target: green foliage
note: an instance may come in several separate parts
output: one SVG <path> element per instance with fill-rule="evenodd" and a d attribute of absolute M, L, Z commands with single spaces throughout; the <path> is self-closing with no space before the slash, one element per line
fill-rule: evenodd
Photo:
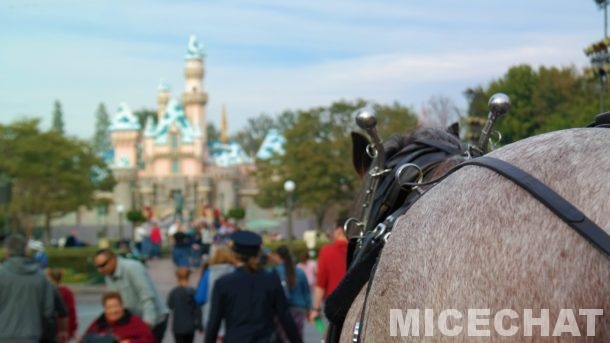
<path fill-rule="evenodd" d="M 158 120 L 157 115 L 157 111 L 149 109 L 141 109 L 136 111 L 132 114 L 137 117 L 140 127 L 143 128 L 145 127 L 147 119 L 148 116 L 152 117 L 154 123 L 156 124 Z"/>
<path fill-rule="evenodd" d="M 351 143 L 350 132 L 357 129 L 353 112 L 367 104 L 363 99 L 352 102 L 342 101 L 336 102 L 327 107 L 319 107 L 301 111 L 284 113 L 285 118 L 293 118 L 292 125 L 282 130 L 286 140 L 284 156 L 277 155 L 266 161 L 258 161 L 256 175 L 259 192 L 255 199 L 260 206 L 265 207 L 283 206 L 288 196 L 283 188 L 284 182 L 289 179 L 296 183 L 295 195 L 297 208 L 304 209 L 314 214 L 317 219 L 317 226 L 321 225 L 328 210 L 334 207 L 339 208 L 349 205 L 359 184 L 351 162 Z M 383 138 L 395 132 L 405 132 L 415 127 L 417 119 L 412 111 L 394 102 L 391 106 L 373 104 L 378 114 L 378 131 Z"/>
<path fill-rule="evenodd" d="M 95 267 L 93 266 L 92 257 L 99 248 L 91 246 L 92 247 L 72 248 L 66 248 L 62 249 L 56 248 L 50 248 L 46 249 L 49 259 L 49 266 L 55 268 L 59 268 L 71 270 L 73 273 L 80 274 L 91 275 L 95 273 Z"/>
<path fill-rule="evenodd" d="M 111 149 L 112 149 L 112 145 L 111 140 L 109 129 L 111 123 L 109 117 L 108 113 L 104 104 L 101 102 L 96 112 L 96 118 L 95 131 L 93 139 L 93 147 L 95 152 L 100 155 Z"/>
<path fill-rule="evenodd" d="M 146 221 L 146 217 L 142 211 L 140 210 L 131 210 L 127 212 L 126 216 L 127 220 L 133 224 L 134 224 Z"/>
<path fill-rule="evenodd" d="M 574 68 L 540 67 L 537 71 L 527 65 L 521 65 L 510 68 L 502 78 L 492 81 L 487 88 L 478 87 L 467 90 L 466 94 L 469 101 L 469 116 L 487 117 L 487 100 L 496 92 L 506 93 L 511 99 L 512 107 L 508 114 L 499 120 L 496 129 L 500 131 L 503 137 L 502 143 L 507 144 L 533 135 L 567 128 L 583 126 L 592 121 L 595 114 L 599 112 L 599 89 Z"/>
<path fill-rule="evenodd" d="M 307 246 L 303 240 L 294 240 L 290 241 L 284 240 L 280 240 L 282 241 L 264 242 L 264 246 L 271 251 L 276 251 L 278 247 L 282 245 L 286 245 L 292 253 L 296 260 L 295 262 L 298 262 L 299 257 L 308 252 Z M 321 248 L 325 245 L 329 243 L 329 241 L 325 239 L 320 239 L 316 241 L 316 245 L 314 249 L 316 253 L 315 257 L 319 256 L 319 252 Z"/>
<path fill-rule="evenodd" d="M 64 134 L 64 125 L 63 114 L 61 106 L 61 104 L 58 99 L 54 103 L 54 108 L 53 113 L 51 130 L 62 135 Z"/>
<path fill-rule="evenodd" d="M 93 152 L 91 147 L 85 142 L 75 138 L 65 137 L 54 131 L 42 132 L 38 129 L 39 120 L 26 120 L 7 125 L 0 125 L 0 153 L 3 157 L 0 161 L 0 171 L 13 179 L 13 195 L 9 210 L 11 216 L 29 233 L 34 224 L 35 217 L 43 217 L 48 234 L 50 230 L 50 220 L 76 210 L 80 206 L 91 206 L 94 201 L 93 194 L 97 188 L 92 179 L 92 169 L 102 170 L 109 174 L 107 167 Z M 107 185 L 114 183 L 112 178 Z"/>
<path fill-rule="evenodd" d="M 228 212 L 227 217 L 230 218 L 238 220 L 245 218 L 246 213 L 245 209 L 241 208 L 242 207 L 238 207 L 236 208 L 231 208 Z"/>
<path fill-rule="evenodd" d="M 262 114 L 255 118 L 249 118 L 246 127 L 230 138 L 240 144 L 250 156 L 254 156 L 261 145 L 266 135 L 270 129 L 277 129 L 281 132 L 295 124 L 295 113 L 289 111 L 285 111 L 276 118 L 274 118 L 266 114 Z"/>
<path fill-rule="evenodd" d="M 207 126 L 207 138 L 208 142 L 211 141 L 220 141 L 220 132 L 216 126 L 212 123 L 208 123 Z"/>

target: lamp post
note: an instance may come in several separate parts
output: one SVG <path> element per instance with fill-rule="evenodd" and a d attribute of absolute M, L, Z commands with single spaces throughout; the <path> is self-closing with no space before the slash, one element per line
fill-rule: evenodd
<path fill-rule="evenodd" d="M 605 103 L 604 99 L 608 84 L 608 66 L 610 63 L 610 53 L 609 55 L 610 40 L 608 36 L 608 23 L 607 8 L 610 0 L 595 0 L 599 8 L 604 10 L 604 37 L 601 41 L 596 42 L 585 48 L 585 54 L 589 57 L 592 67 L 594 75 L 599 76 L 600 98 L 600 113 L 604 112 L 605 108 Z"/>
<path fill-rule="evenodd" d="M 293 224 L 292 215 L 294 203 L 293 198 L 294 191 L 296 187 L 295 182 L 291 180 L 287 180 L 284 184 L 284 189 L 287 194 L 287 212 L 288 226 L 287 231 L 288 238 L 289 243 L 293 238 Z"/>
<path fill-rule="evenodd" d="M 0 173 L 0 205 L 2 205 L 3 211 L 3 224 L 1 229 L 3 234 L 7 234 L 9 230 L 9 211 L 8 211 L 11 200 L 12 184 L 10 178 L 6 175 Z"/>
<path fill-rule="evenodd" d="M 118 216 L 119 230 L 119 240 L 122 240 L 123 238 L 123 219 L 124 207 L 122 204 L 118 204 L 116 208 Z"/>

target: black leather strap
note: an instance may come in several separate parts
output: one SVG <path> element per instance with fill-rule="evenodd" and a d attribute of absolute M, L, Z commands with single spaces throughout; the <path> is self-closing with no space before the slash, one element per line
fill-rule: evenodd
<path fill-rule="evenodd" d="M 588 218 L 579 210 L 564 198 L 537 179 L 524 171 L 513 165 L 504 161 L 488 156 L 485 156 L 467 161 L 459 165 L 460 168 L 469 165 L 474 165 L 484 167 L 492 170 L 512 181 L 528 192 L 534 197 L 548 208 L 577 232 L 610 258 L 610 236 L 597 225 Z"/>

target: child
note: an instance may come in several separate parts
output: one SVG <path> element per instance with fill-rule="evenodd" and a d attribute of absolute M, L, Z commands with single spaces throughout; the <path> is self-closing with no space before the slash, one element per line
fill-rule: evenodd
<path fill-rule="evenodd" d="M 178 285 L 170 293 L 168 299 L 168 306 L 172 313 L 173 318 L 172 323 L 172 329 L 176 343 L 192 343 L 194 338 L 195 330 L 202 331 L 201 318 L 201 309 L 196 303 L 194 298 L 195 292 L 194 288 L 189 286 L 190 269 L 182 267 L 177 269 L 176 274 Z"/>
<path fill-rule="evenodd" d="M 76 306 L 74 294 L 71 289 L 61 283 L 63 275 L 62 269 L 52 268 L 47 269 L 47 274 L 52 283 L 56 286 L 59 293 L 63 301 L 66 308 L 68 314 L 67 319 L 67 335 L 68 341 L 76 337 L 76 333 L 78 326 L 78 318 L 76 312 Z"/>

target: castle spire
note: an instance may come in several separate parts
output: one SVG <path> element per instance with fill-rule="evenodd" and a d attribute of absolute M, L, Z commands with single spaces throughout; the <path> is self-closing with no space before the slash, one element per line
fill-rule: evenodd
<path fill-rule="evenodd" d="M 199 42 L 194 34 L 191 34 L 191 35 L 189 39 L 188 47 L 186 56 L 185 56 L 187 60 L 191 59 L 200 60 L 204 58 L 205 54 L 203 44 L 199 43 Z"/>
<path fill-rule="evenodd" d="M 223 103 L 222 109 L 221 126 L 221 128 L 220 139 L 223 144 L 228 144 L 228 125 L 226 107 Z"/>

